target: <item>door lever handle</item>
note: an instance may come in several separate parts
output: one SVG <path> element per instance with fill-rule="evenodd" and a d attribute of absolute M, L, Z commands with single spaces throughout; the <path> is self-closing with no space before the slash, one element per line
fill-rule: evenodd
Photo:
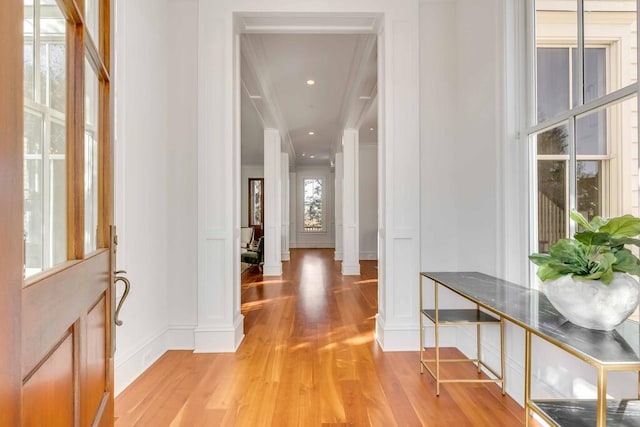
<path fill-rule="evenodd" d="M 119 313 L 123 304 L 129 293 L 130 289 L 130 283 L 128 279 L 121 274 L 126 274 L 125 270 L 115 271 L 114 283 L 114 287 L 119 282 L 123 282 L 125 285 L 125 289 L 123 294 L 118 304 L 115 312 L 114 321 L 115 325 L 120 326 L 123 324 L 123 321 L 118 319 Z"/>

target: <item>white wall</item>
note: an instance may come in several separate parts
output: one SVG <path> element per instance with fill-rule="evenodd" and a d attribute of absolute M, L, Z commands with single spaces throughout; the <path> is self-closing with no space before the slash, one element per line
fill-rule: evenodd
<path fill-rule="evenodd" d="M 248 223 L 248 178 L 264 178 L 264 167 L 261 165 L 257 166 L 253 165 L 241 165 L 241 172 L 240 191 L 241 197 L 240 201 L 241 205 L 240 216 L 240 223 L 242 227 L 246 227 Z"/>
<path fill-rule="evenodd" d="M 378 255 L 378 183 L 377 164 L 378 158 L 377 153 L 378 147 L 375 142 L 360 142 L 359 148 L 359 241 L 360 259 L 377 259 Z"/>
<path fill-rule="evenodd" d="M 168 57 L 168 76 L 171 83 L 167 87 L 171 102 L 169 106 L 171 118 L 168 122 L 169 137 L 167 162 L 169 179 L 167 185 L 169 204 L 167 210 L 169 217 L 167 237 L 169 262 L 167 274 L 169 290 L 169 334 L 167 338 L 168 347 L 174 349 L 192 349 L 194 344 L 193 329 L 196 323 L 196 313 L 194 309 L 197 299 L 196 287 L 197 279 L 197 155 L 197 104 L 194 100 L 197 93 L 197 29 L 190 24 L 197 16 L 197 2 L 193 0 L 183 0 L 178 3 L 169 1 L 168 6 L 172 24 L 178 26 L 181 31 L 170 31 L 168 39 L 170 53 Z"/>
<path fill-rule="evenodd" d="M 517 68 L 513 63 L 518 49 L 512 40 L 520 21 L 513 21 L 514 4 L 507 0 L 491 0 L 480 2 L 470 0 L 444 1 L 422 1 L 420 17 L 421 21 L 421 146 L 422 256 L 421 269 L 425 271 L 474 270 L 505 278 L 526 286 L 525 277 L 529 269 L 526 247 L 527 237 L 527 169 L 526 150 L 516 138 L 518 94 L 523 81 L 514 81 Z M 593 368 L 549 344 L 533 339 L 533 397 L 594 397 L 595 372 Z M 506 324 L 507 392 L 522 404 L 524 385 L 524 334 L 520 328 Z M 475 355 L 475 333 L 470 329 L 458 328 L 444 337 L 446 343 L 455 345 L 468 355 Z M 628 374 L 610 375 L 608 391 L 615 396 L 635 395 L 637 381 Z M 497 330 L 483 334 L 483 353 L 492 366 L 499 367 L 499 351 Z M 464 305 L 458 297 L 445 293 L 441 301 L 451 307 Z M 426 335 L 432 341 L 432 331 Z"/>
<path fill-rule="evenodd" d="M 291 195 L 296 194 L 295 202 L 291 196 L 291 205 L 295 207 L 296 216 L 299 220 L 296 221 L 296 228 L 291 228 L 291 234 L 296 234 L 295 241 L 291 240 L 291 248 L 333 248 L 335 243 L 334 216 L 334 175 L 330 170 L 329 166 L 320 166 L 316 167 L 296 167 L 295 179 L 291 179 Z M 322 232 L 303 232 L 303 188 L 302 183 L 304 178 L 315 178 L 317 177 L 323 178 L 324 182 L 325 196 L 325 201 L 324 210 L 326 214 L 325 218 L 326 230 Z"/>
<path fill-rule="evenodd" d="M 116 103 L 115 154 L 116 158 L 115 217 L 119 238 L 117 267 L 126 270 L 132 286 L 130 294 L 120 313 L 120 319 L 125 323 L 116 330 L 115 379 L 115 392 L 119 392 L 142 372 L 166 350 L 165 338 L 168 325 L 168 279 L 169 267 L 174 267 L 168 256 L 169 204 L 168 182 L 170 178 L 168 167 L 169 140 L 168 135 L 168 78 L 167 67 L 169 55 L 166 47 L 170 40 L 167 28 L 173 28 L 169 24 L 166 1 L 154 0 L 125 0 L 117 3 L 115 44 L 116 48 L 115 93 Z"/>

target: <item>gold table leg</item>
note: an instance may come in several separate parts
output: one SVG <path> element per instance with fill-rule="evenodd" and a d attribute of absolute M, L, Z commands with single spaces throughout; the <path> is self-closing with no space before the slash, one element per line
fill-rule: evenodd
<path fill-rule="evenodd" d="M 531 335 L 530 331 L 526 330 L 525 333 L 525 388 L 524 392 L 525 414 L 525 426 L 528 427 L 530 424 L 531 410 L 530 412 L 531 386 Z"/>

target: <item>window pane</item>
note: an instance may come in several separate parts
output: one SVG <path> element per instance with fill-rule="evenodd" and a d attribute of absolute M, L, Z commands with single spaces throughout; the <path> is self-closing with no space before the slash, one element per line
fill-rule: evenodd
<path fill-rule="evenodd" d="M 605 110 L 600 110 L 576 119 L 576 151 L 578 155 L 605 155 L 607 150 L 606 147 L 606 133 L 607 127 Z"/>
<path fill-rule="evenodd" d="M 551 155 L 556 154 L 565 155 L 569 153 L 569 144 L 568 133 L 566 125 L 562 125 L 538 134 L 536 142 L 538 155 Z"/>
<path fill-rule="evenodd" d="M 66 22 L 55 0 L 25 1 L 24 42 L 25 107 L 24 118 L 24 223 L 25 245 L 25 277 L 64 262 L 67 258 L 66 133 L 65 115 L 66 111 Z"/>
<path fill-rule="evenodd" d="M 597 95 L 591 85 L 594 81 L 598 81 L 598 86 L 605 82 L 604 74 L 608 74 L 608 85 L 604 84 L 604 89 L 599 96 L 609 93 L 633 83 L 636 81 L 636 0 L 607 1 L 595 0 L 584 0 L 584 30 L 586 47 L 597 45 L 603 47 L 597 57 L 593 57 L 589 52 L 585 52 L 585 100 L 592 99 Z M 589 76 L 589 69 L 594 74 Z"/>
<path fill-rule="evenodd" d="M 85 60 L 85 131 L 84 152 L 85 170 L 84 189 L 85 205 L 84 248 L 85 254 L 95 251 L 97 247 L 98 206 L 98 107 L 99 103 L 98 84 L 98 77 L 90 64 Z"/>
<path fill-rule="evenodd" d="M 562 238 L 566 237 L 566 219 L 567 215 L 566 204 L 566 162 L 559 160 L 538 160 L 538 228 L 539 252 L 548 252 L 549 245 Z"/>
<path fill-rule="evenodd" d="M 569 109 L 570 102 L 569 93 L 570 84 L 569 79 L 570 74 L 569 65 L 569 48 L 537 48 L 537 112 L 538 123 L 551 118 Z"/>
<path fill-rule="evenodd" d="M 319 231 L 323 230 L 323 182 L 321 178 L 305 178 L 303 183 L 304 193 L 304 231 Z"/>
<path fill-rule="evenodd" d="M 256 225 L 261 225 L 263 221 L 262 216 L 262 179 L 250 179 L 250 198 L 251 196 L 250 217 L 249 226 Z"/>
<path fill-rule="evenodd" d="M 560 2 L 539 0 L 536 4 L 536 13 L 535 18 L 537 78 L 536 78 L 537 122 L 541 122 L 569 109 L 571 104 L 570 95 L 571 84 L 570 79 L 571 73 L 570 52 L 568 48 L 577 46 L 577 1 Z"/>
<path fill-rule="evenodd" d="M 596 215 L 603 216 L 601 199 L 602 191 L 602 169 L 600 161 L 578 161 L 576 166 L 577 194 L 577 210 L 590 220 Z"/>

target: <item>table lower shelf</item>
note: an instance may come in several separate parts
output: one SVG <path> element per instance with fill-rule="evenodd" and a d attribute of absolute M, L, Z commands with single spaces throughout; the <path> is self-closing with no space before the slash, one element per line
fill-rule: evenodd
<path fill-rule="evenodd" d="M 544 414 L 560 426 L 579 427 L 591 427 L 596 426 L 596 416 L 597 400 L 534 400 L 532 403 L 532 409 L 536 409 Z M 609 399 L 607 402 L 607 427 L 615 426 L 628 427 L 640 427 L 640 400 L 631 399 L 627 400 L 619 400 Z"/>
<path fill-rule="evenodd" d="M 438 309 L 438 323 L 442 324 L 446 323 L 459 324 L 495 324 L 500 322 L 500 320 L 478 309 Z M 428 319 L 435 323 L 436 315 L 436 310 L 432 309 L 423 309 L 422 312 Z"/>

